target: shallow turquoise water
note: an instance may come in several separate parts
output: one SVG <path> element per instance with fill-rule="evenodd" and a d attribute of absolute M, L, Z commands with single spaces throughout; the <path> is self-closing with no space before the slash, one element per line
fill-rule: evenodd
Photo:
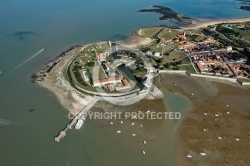
<path fill-rule="evenodd" d="M 237 9 L 240 5 L 239 2 L 231 0 L 225 1 L 206 0 L 198 1 L 170 0 L 166 1 L 160 0 L 139 0 L 135 1 L 129 0 L 125 1 L 109 0 L 105 1 L 101 0 L 76 0 L 72 1 L 66 0 L 45 0 L 41 1 L 23 0 L 0 0 L 0 69 L 2 73 L 0 75 L 0 118 L 14 122 L 17 125 L 0 125 L 0 155 L 1 153 L 0 165 L 7 166 L 48 165 L 87 165 L 91 166 L 102 165 L 153 165 L 153 163 L 158 163 L 158 165 L 167 165 L 169 159 L 168 156 L 174 155 L 167 148 L 170 143 L 164 140 L 169 133 L 162 128 L 161 144 L 155 143 L 148 148 L 155 154 L 143 159 L 141 153 L 140 136 L 134 140 L 125 133 L 122 137 L 113 134 L 117 128 L 101 128 L 97 122 L 88 120 L 82 130 L 78 131 L 70 131 L 68 136 L 60 144 L 56 144 L 53 138 L 64 126 L 68 122 L 66 110 L 60 106 L 53 94 L 41 88 L 34 85 L 30 82 L 30 75 L 44 64 L 71 46 L 81 43 L 100 40 L 105 40 L 109 39 L 114 40 L 121 39 L 129 36 L 132 30 L 138 27 L 151 26 L 166 24 L 169 22 L 158 20 L 159 15 L 150 13 L 138 13 L 137 11 L 142 8 L 147 8 L 152 5 L 167 5 L 188 16 L 203 18 L 223 18 L 245 16 L 249 16 L 250 12 L 248 12 Z M 169 93 L 167 96 L 174 106 L 170 107 L 175 111 L 182 109 L 175 107 L 175 102 L 180 102 L 181 107 L 186 106 L 182 99 L 176 98 Z M 36 57 L 16 70 L 10 73 L 10 71 L 37 52 L 43 48 L 46 49 Z M 30 109 L 36 110 L 29 113 Z M 225 8 L 225 5 L 227 10 L 221 10 Z"/>

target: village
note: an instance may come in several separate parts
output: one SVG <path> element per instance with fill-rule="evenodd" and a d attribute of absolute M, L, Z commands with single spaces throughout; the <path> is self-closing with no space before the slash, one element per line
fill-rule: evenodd
<path fill-rule="evenodd" d="M 143 89 L 143 83 L 147 78 L 149 73 L 156 73 L 162 70 L 180 70 L 193 73 L 231 78 L 243 79 L 248 81 L 250 77 L 250 71 L 249 58 L 240 51 L 234 45 L 230 45 L 230 43 L 225 43 L 217 38 L 203 33 L 203 30 L 181 30 L 157 27 L 158 28 L 145 28 L 140 31 L 141 35 L 148 38 L 151 38 L 151 42 L 147 44 L 138 46 L 134 48 L 127 48 L 121 44 L 118 44 L 110 41 L 93 43 L 82 50 L 69 65 L 69 69 L 72 80 L 74 84 L 88 91 L 96 92 L 100 90 L 104 91 L 106 93 L 126 92 L 134 90 L 139 91 Z M 210 27 L 210 31 L 215 30 L 217 27 Z"/>
<path fill-rule="evenodd" d="M 242 78 L 249 78 L 250 76 L 249 70 L 250 66 L 246 64 L 248 58 L 244 55 L 232 49 L 232 46 L 226 46 L 224 49 L 219 42 L 211 38 L 205 40 L 200 42 L 190 42 L 186 36 L 185 38 L 185 32 L 184 35 L 180 35 L 171 41 L 166 42 L 172 44 L 171 42 L 178 42 L 178 49 L 183 50 L 191 58 L 192 62 L 199 72 L 203 74 L 208 74 L 222 76 Z"/>
<path fill-rule="evenodd" d="M 208 75 L 212 75 L 225 77 L 242 78 L 248 80 L 250 77 L 250 69 L 249 58 L 241 52 L 233 48 L 237 48 L 227 43 L 222 43 L 218 39 L 208 35 L 206 35 L 200 30 L 189 30 L 187 31 L 175 30 L 167 28 L 155 28 L 150 30 L 144 30 L 144 35 L 154 38 L 157 43 L 155 48 L 158 47 L 158 51 L 152 51 L 152 46 L 147 48 L 149 48 L 146 53 L 150 53 L 150 54 L 163 59 L 160 62 L 161 65 L 155 65 L 156 69 L 164 70 L 168 69 L 177 70 L 185 70 L 192 73 L 198 73 Z M 179 53 L 176 55 L 171 55 L 174 51 Z M 183 68 L 183 66 L 189 66 L 189 65 L 193 68 Z M 172 35 L 167 35 L 167 33 L 172 33 Z M 243 28 L 242 24 L 239 28 Z M 215 27 L 211 27 L 211 29 L 215 29 Z M 166 62 L 165 59 L 169 59 Z M 246 49 L 240 48 L 241 50 Z M 157 35 L 152 35 L 155 33 Z"/>

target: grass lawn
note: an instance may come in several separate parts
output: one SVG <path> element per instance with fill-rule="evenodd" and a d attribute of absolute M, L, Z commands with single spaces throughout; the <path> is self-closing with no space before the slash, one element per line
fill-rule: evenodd
<path fill-rule="evenodd" d="M 184 33 L 182 31 L 178 31 L 173 29 L 165 28 L 164 28 L 162 32 L 157 36 L 160 38 L 164 38 L 165 40 L 169 40 L 177 36 L 178 35 Z"/>
<path fill-rule="evenodd" d="M 239 78 L 240 81 L 245 82 L 250 82 L 250 79 L 244 78 Z"/>
<path fill-rule="evenodd" d="M 143 35 L 149 37 L 151 37 L 155 35 L 161 28 L 162 27 L 155 27 L 151 28 L 142 28 L 141 32 L 142 34 Z"/>
<path fill-rule="evenodd" d="M 101 44 L 95 44 L 94 46 L 96 50 L 98 53 L 109 52 L 110 51 L 110 47 L 107 42 L 100 45 Z"/>
<path fill-rule="evenodd" d="M 182 59 L 183 63 L 190 63 L 189 58 L 187 62 L 186 58 L 187 56 L 186 55 L 175 50 L 172 51 L 168 54 L 170 55 L 164 55 L 163 58 L 163 63 L 167 63 L 168 61 L 168 63 L 174 61 L 172 60 L 182 58 L 181 61 Z"/>
<path fill-rule="evenodd" d="M 191 73 L 195 73 L 195 71 L 192 65 L 192 64 L 188 65 L 184 65 L 178 66 L 180 68 L 177 70 L 183 70 L 187 71 Z"/>

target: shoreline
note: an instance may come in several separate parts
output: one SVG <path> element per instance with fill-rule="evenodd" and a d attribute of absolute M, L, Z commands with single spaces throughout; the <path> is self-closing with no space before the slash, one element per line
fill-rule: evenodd
<path fill-rule="evenodd" d="M 178 27 L 182 30 L 196 29 L 201 28 L 202 28 L 213 25 L 217 24 L 226 23 L 235 23 L 248 22 L 250 21 L 250 17 L 239 17 L 241 18 L 237 18 L 223 19 L 210 19 L 212 20 L 206 19 L 197 19 L 200 21 L 196 22 L 194 21 L 196 20 L 193 20 L 191 25 L 187 26 L 182 26 Z"/>
<path fill-rule="evenodd" d="M 71 85 L 67 84 L 67 81 L 60 84 L 64 84 L 64 88 L 59 85 L 56 89 L 56 87 L 51 86 L 52 82 L 46 78 L 44 82 L 43 78 L 35 82 L 33 77 L 36 77 L 37 73 L 45 73 L 46 77 L 54 77 L 59 73 L 55 72 L 55 68 L 60 68 L 60 74 L 66 64 L 73 59 L 72 54 L 74 54 L 76 50 L 82 49 L 87 46 L 91 44 L 103 42 L 104 41 L 94 41 L 96 42 L 79 44 L 71 47 L 54 58 L 44 65 L 41 69 L 31 75 L 33 80 L 31 81 L 38 85 L 45 88 L 55 94 L 59 100 L 62 106 L 66 108 L 70 112 L 79 112 L 79 106 L 75 107 L 74 105 L 78 105 L 78 102 L 82 103 L 80 107 L 83 108 L 90 101 L 91 95 L 81 93 L 74 89 Z M 213 25 L 221 23 L 230 23 L 245 22 L 250 21 L 250 17 L 245 17 L 241 18 L 226 19 L 204 20 L 200 19 L 197 23 L 193 21 L 191 25 L 182 27 L 180 26 L 177 28 L 181 30 L 196 29 L 206 27 L 210 25 Z M 132 30 L 130 37 L 124 40 L 116 41 L 118 44 L 122 44 L 127 47 L 136 47 L 150 43 L 153 39 L 146 36 L 143 36 L 140 32 L 140 30 L 148 27 L 142 27 Z M 65 105 L 65 98 L 73 98 L 73 103 Z M 65 93 L 65 86 L 67 90 L 71 89 L 73 94 L 70 94 L 68 97 Z M 221 82 L 228 84 L 233 84 L 229 82 L 221 80 L 216 81 Z M 53 83 L 58 83 L 58 78 L 53 78 Z M 89 98 L 86 100 L 81 100 L 80 96 Z M 155 27 L 164 27 L 162 26 L 152 26 Z M 72 99 L 69 99 L 68 102 L 71 101 Z M 51 75 L 51 69 L 53 73 Z M 68 106 L 72 105 L 72 107 Z M 59 77 L 63 78 L 62 76 Z"/>
<path fill-rule="evenodd" d="M 49 71 L 43 81 L 37 81 L 34 83 L 48 90 L 54 94 L 57 98 L 62 106 L 71 113 L 78 114 L 82 110 L 87 107 L 90 102 L 94 100 L 94 96 L 79 92 L 70 85 L 65 79 L 62 72 L 67 65 L 71 62 L 73 58 L 77 56 L 77 52 L 81 51 L 85 47 L 91 44 L 98 43 L 97 42 L 89 43 L 81 44 L 71 47 L 47 63 L 42 69 L 37 72 L 38 73 L 45 69 Z M 187 113 L 187 114 L 179 123 L 176 130 L 176 148 L 175 161 L 182 164 L 188 162 L 190 163 L 185 156 L 186 153 L 189 153 L 187 147 L 187 140 L 185 143 L 183 136 L 187 135 L 182 127 L 184 123 L 191 123 L 187 120 L 195 116 L 195 112 L 197 112 L 196 101 L 200 102 L 202 99 L 206 100 L 210 97 L 215 97 L 219 96 L 221 89 L 216 87 L 214 88 L 214 84 L 219 84 L 224 84 L 228 86 L 241 89 L 244 88 L 249 90 L 249 87 L 245 87 L 235 83 L 224 80 L 220 80 L 213 78 L 200 78 L 184 76 L 179 76 L 183 74 L 177 74 L 177 77 L 184 77 L 180 80 L 185 80 L 187 78 L 188 85 L 184 85 L 187 87 L 190 86 L 191 88 L 186 90 L 182 87 L 178 87 L 181 82 L 177 86 L 173 86 L 174 81 L 179 81 L 178 78 L 174 78 L 176 75 L 176 73 L 169 74 L 169 73 L 163 74 L 159 74 L 165 77 L 170 75 L 174 76 L 172 81 L 167 81 L 166 89 L 174 93 L 178 93 L 188 98 L 193 105 L 195 105 L 193 110 Z M 230 23 L 243 22 L 250 21 L 250 17 L 245 18 L 226 19 L 216 20 L 205 20 L 199 22 L 193 23 L 189 26 L 185 27 L 180 27 L 181 30 L 195 29 L 226 22 Z M 139 28 L 132 31 L 131 37 L 126 40 L 116 42 L 121 43 L 129 47 L 136 47 L 144 44 L 150 43 L 153 39 L 146 37 L 138 32 L 143 28 Z M 119 105 L 123 104 L 132 104 L 143 99 L 155 99 L 147 94 L 147 95 L 139 97 L 124 98 L 116 97 L 110 97 L 99 99 Z M 192 87 L 193 83 L 200 86 L 201 92 L 198 92 L 199 89 Z M 209 88 L 204 87 L 201 83 L 203 80 Z M 195 97 L 190 96 L 194 90 Z M 195 96 L 200 95 L 201 99 Z M 203 93 L 206 96 L 202 96 Z"/>
<path fill-rule="evenodd" d="M 93 94 L 91 94 L 80 92 L 76 89 L 65 79 L 63 75 L 63 71 L 70 63 L 80 52 L 84 48 L 92 44 L 105 42 L 103 41 L 95 41 L 95 42 L 79 44 L 71 47 L 54 58 L 47 63 L 40 69 L 33 73 L 31 77 L 33 83 L 53 93 L 58 100 L 61 105 L 69 112 L 75 114 L 79 113 L 83 109 L 94 99 Z M 103 96 L 100 100 L 104 100 L 110 102 L 114 104 L 122 105 L 126 105 L 134 103 L 143 99 L 155 99 L 149 94 L 141 94 L 138 98 L 138 96 L 123 97 L 125 96 L 115 97 L 117 98 L 107 96 Z M 137 32 L 139 29 L 133 31 L 131 36 L 128 40 L 126 44 L 127 47 L 134 47 L 151 42 L 151 39 L 138 34 Z M 116 43 L 123 42 L 124 41 L 119 41 Z M 121 103 L 121 99 L 123 100 Z M 139 44 L 138 42 L 139 39 Z"/>
<path fill-rule="evenodd" d="M 221 165 L 219 163 L 226 161 L 230 163 L 236 161 L 236 160 L 229 157 L 223 160 L 225 147 L 230 146 L 228 153 L 235 157 L 237 152 L 242 145 L 245 145 L 245 141 L 250 138 L 247 134 L 250 130 L 248 130 L 243 126 L 248 126 L 249 122 L 245 120 L 249 115 L 248 102 L 250 88 L 246 89 L 245 87 L 236 84 L 223 82 L 219 82 L 216 80 L 212 80 L 204 78 L 196 78 L 194 79 L 185 75 L 163 74 L 161 74 L 161 82 L 166 82 L 165 88 L 174 93 L 182 95 L 188 98 L 194 107 L 181 121 L 177 129 L 176 136 L 177 141 L 176 150 L 176 160 L 179 165 L 200 165 L 205 159 L 200 157 L 200 153 L 203 152 L 207 154 L 206 158 L 206 162 L 211 163 L 208 165 Z M 236 137 L 240 139 L 240 141 L 235 141 Z M 242 158 L 246 159 L 246 154 Z M 186 157 L 189 154 L 191 158 Z M 238 131 L 235 133 L 231 131 Z M 239 131 L 239 126 L 241 126 Z"/>

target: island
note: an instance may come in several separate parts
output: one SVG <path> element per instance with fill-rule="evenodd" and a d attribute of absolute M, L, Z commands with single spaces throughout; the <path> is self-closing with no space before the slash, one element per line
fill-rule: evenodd
<path fill-rule="evenodd" d="M 224 23 L 224 19 L 222 23 L 217 24 L 217 22 L 204 28 L 195 28 L 189 25 L 180 29 L 176 29 L 164 27 L 141 28 L 133 31 L 133 35 L 130 39 L 115 42 L 107 41 L 98 42 L 75 46 L 66 51 L 51 61 L 43 68 L 31 76 L 33 82 L 54 92 L 63 106 L 77 117 L 71 121 L 70 129 L 76 124 L 78 119 L 92 107 L 86 108 L 87 105 L 93 105 L 100 99 L 119 105 L 126 105 L 135 103 L 145 98 L 149 99 L 162 98 L 163 94 L 152 82 L 153 78 L 162 73 L 174 73 L 178 74 L 183 73 L 195 77 L 206 77 L 240 83 L 241 85 L 249 84 L 250 80 L 250 63 L 249 59 L 250 45 L 250 36 L 248 35 L 250 31 L 250 22 L 228 23 Z M 198 27 L 201 25 L 196 23 Z"/>

